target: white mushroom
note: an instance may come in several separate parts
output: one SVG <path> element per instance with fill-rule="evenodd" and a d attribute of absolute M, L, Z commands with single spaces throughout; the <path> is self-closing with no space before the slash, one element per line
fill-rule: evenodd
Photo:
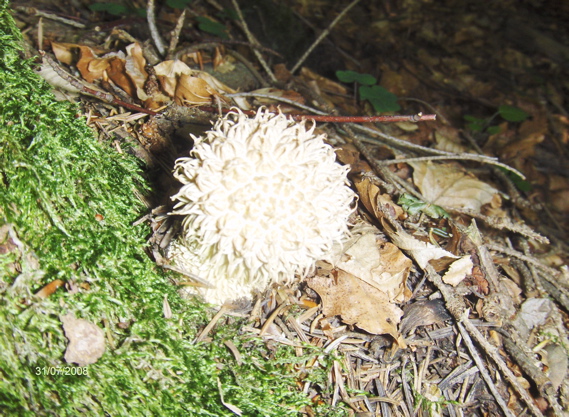
<path fill-rule="evenodd" d="M 210 282 L 216 288 L 195 288 L 207 301 L 214 304 L 250 297 L 253 291 L 262 291 L 270 283 L 288 283 L 298 274 L 305 277 L 317 260 L 326 259 L 334 243 L 340 242 L 347 232 L 348 219 L 354 208 L 354 192 L 348 187 L 347 174 L 349 167 L 337 164 L 333 148 L 324 142 L 324 135 L 314 134 L 315 125 L 307 129 L 304 123 L 297 123 L 281 114 L 273 114 L 261 108 L 253 119 L 237 110 L 218 120 L 205 137 L 194 137 L 195 145 L 190 157 L 177 159 L 173 175 L 184 185 L 172 199 L 176 202 L 172 214 L 184 216 L 182 233 L 169 248 L 169 257 L 175 265 Z"/>

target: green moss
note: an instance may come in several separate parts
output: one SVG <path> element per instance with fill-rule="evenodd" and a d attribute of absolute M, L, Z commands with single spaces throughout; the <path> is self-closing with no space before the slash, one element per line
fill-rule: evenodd
<path fill-rule="evenodd" d="M 297 389 L 296 382 L 307 377 L 292 363 L 303 364 L 319 352 L 311 350 L 305 358 L 295 358 L 293 349 L 282 346 L 270 352 L 263 342 L 239 335 L 240 321 L 228 323 L 212 335 L 212 343 L 193 344 L 197 332 L 211 319 L 209 313 L 198 302 L 181 299 L 162 271 L 145 256 L 144 248 L 149 228 L 131 224 L 146 211 L 136 195 L 147 190 L 138 161 L 127 154 L 118 154 L 107 144 L 98 142 L 73 104 L 55 101 L 48 86 L 32 71 L 33 63 L 21 58 L 21 38 L 8 11 L 8 1 L 0 0 L 0 227 L 0 347 L 0 414 L 8 416 L 34 416 L 119 415 L 138 416 L 167 415 L 229 416 L 234 414 L 221 402 L 220 387 L 225 401 L 243 410 L 243 415 L 294 416 L 309 400 Z M 100 360 L 86 368 L 88 375 L 74 376 L 43 375 L 42 368 L 69 366 L 63 359 L 67 343 L 59 316 L 70 312 L 100 326 L 105 332 L 108 348 Z M 69 286 L 42 300 L 32 297 L 36 291 L 56 279 L 62 279 Z M 325 384 L 328 358 L 322 357 L 317 372 L 310 375 L 315 386 Z M 244 357 L 240 365 L 222 342 L 227 339 L 232 339 Z M 163 304 L 166 296 L 173 312 L 172 319 L 164 319 Z"/>

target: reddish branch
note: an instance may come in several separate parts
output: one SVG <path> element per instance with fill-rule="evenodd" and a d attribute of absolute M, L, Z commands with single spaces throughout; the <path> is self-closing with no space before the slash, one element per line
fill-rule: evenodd
<path fill-rule="evenodd" d="M 318 115 L 290 115 L 295 120 L 313 120 L 317 122 L 348 123 L 390 123 L 406 121 L 411 122 L 429 121 L 436 120 L 436 114 L 428 114 L 424 115 L 420 113 L 413 115 L 376 116 L 340 116 Z"/>
<path fill-rule="evenodd" d="M 313 120 L 317 122 L 342 123 L 392 123 L 405 121 L 410 122 L 431 121 L 436 119 L 436 114 L 425 114 L 419 113 L 414 115 L 375 116 L 343 116 L 321 115 L 295 114 L 286 115 L 297 121 L 304 120 Z M 198 106 L 200 110 L 211 112 L 218 112 L 220 109 L 209 106 Z M 253 117 L 257 112 L 244 110 L 243 113 Z M 232 110 L 231 109 L 222 108 L 221 110 L 224 114 Z"/>

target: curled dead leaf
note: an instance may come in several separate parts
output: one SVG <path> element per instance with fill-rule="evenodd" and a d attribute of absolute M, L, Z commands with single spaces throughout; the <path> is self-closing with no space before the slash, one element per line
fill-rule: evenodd
<path fill-rule="evenodd" d="M 181 74 L 178 80 L 174 96 L 175 102 L 180 105 L 208 104 L 212 102 L 212 98 L 215 94 L 215 92 L 205 80 L 186 74 Z"/>
<path fill-rule="evenodd" d="M 392 201 L 391 197 L 387 194 L 382 194 L 380 189 L 377 185 L 373 184 L 370 178 L 364 176 L 354 179 L 354 184 L 356 187 L 360 200 L 366 209 L 378 219 L 382 218 L 383 216 L 379 207 L 380 204 L 387 207 L 387 208 L 391 213 L 392 217 L 399 219 L 405 219 L 406 214 L 401 207 Z"/>

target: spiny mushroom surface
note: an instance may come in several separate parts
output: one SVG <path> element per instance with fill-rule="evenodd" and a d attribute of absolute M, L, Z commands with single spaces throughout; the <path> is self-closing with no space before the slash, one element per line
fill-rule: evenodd
<path fill-rule="evenodd" d="M 311 270 L 317 260 L 326 259 L 334 244 L 340 242 L 347 232 L 348 218 L 353 211 L 355 193 L 348 187 L 347 174 L 349 167 L 337 164 L 334 149 L 324 142 L 325 135 L 315 135 L 314 125 L 308 129 L 304 123 L 297 123 L 281 114 L 273 114 L 261 108 L 253 119 L 236 110 L 217 121 L 212 129 L 203 137 L 193 137 L 195 145 L 189 157 L 177 159 L 173 176 L 184 185 L 172 199 L 176 202 L 172 214 L 184 216 L 182 233 L 169 247 L 169 257 L 175 265 L 208 281 L 215 288 L 197 288 L 196 292 L 202 295 L 206 301 L 215 304 L 251 297 L 253 291 L 262 291 L 270 282 L 283 283 L 290 282 L 296 274 L 305 275 Z"/>

